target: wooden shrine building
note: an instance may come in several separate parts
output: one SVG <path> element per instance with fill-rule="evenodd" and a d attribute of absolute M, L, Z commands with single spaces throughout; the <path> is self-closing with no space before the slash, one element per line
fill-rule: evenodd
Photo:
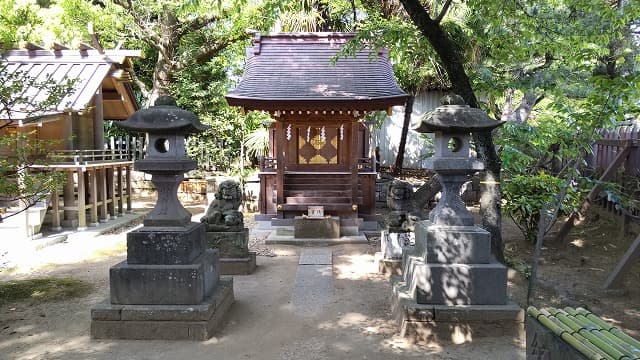
<path fill-rule="evenodd" d="M 28 44 L 26 49 L 7 51 L 0 56 L 0 70 L 7 73 L 8 78 L 27 83 L 22 94 L 14 95 L 20 100 L 0 111 L 0 134 L 24 133 L 32 140 L 49 141 L 47 159 L 40 165 L 32 165 L 31 169 L 37 171 L 56 171 L 65 173 L 67 180 L 63 188 L 55 191 L 33 207 L 40 214 L 34 214 L 27 221 L 33 229 L 27 229 L 28 236 L 37 233 L 48 209 L 52 229 L 70 227 L 85 228 L 117 217 L 131 208 L 131 184 L 130 173 L 133 162 L 129 154 L 120 150 L 106 149 L 104 134 L 104 122 L 110 120 L 117 121 L 126 119 L 140 107 L 137 101 L 131 84 L 133 67 L 131 59 L 142 56 L 140 50 L 106 50 L 82 44 L 79 49 L 69 49 L 57 43 L 53 49 L 45 49 L 34 44 Z M 45 109 L 32 107 L 49 95 L 37 85 L 43 83 L 61 86 L 70 81 L 72 85 L 61 100 Z M 0 148 L 0 156 L 10 157 L 15 150 L 11 147 Z"/>
<path fill-rule="evenodd" d="M 286 225 L 288 219 L 305 214 L 309 206 L 323 206 L 325 214 L 340 217 L 342 224 L 358 219 L 375 220 L 375 183 L 377 175 L 375 161 L 370 155 L 368 129 L 362 122 L 366 114 L 373 111 L 388 110 L 393 106 L 405 104 L 407 96 L 397 85 L 386 51 L 371 53 L 368 49 L 356 52 L 355 56 L 343 57 L 334 62 L 334 57 L 344 44 L 354 38 L 352 33 L 279 33 L 268 35 L 256 35 L 253 46 L 247 49 L 245 71 L 239 85 L 226 96 L 228 104 L 246 109 L 267 111 L 275 121 L 270 128 L 270 156 L 261 161 L 259 209 L 257 220 L 271 220 L 272 224 Z"/>

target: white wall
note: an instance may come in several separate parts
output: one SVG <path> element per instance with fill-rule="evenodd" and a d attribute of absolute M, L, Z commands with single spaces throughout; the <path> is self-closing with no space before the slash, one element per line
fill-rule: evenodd
<path fill-rule="evenodd" d="M 381 128 L 372 130 L 371 135 L 371 150 L 378 146 L 380 150 L 381 166 L 390 166 L 394 164 L 396 158 L 401 136 L 402 127 L 404 118 L 404 106 L 395 106 L 391 116 L 386 118 Z M 422 168 L 422 157 L 433 151 L 430 145 L 420 139 L 420 135 L 411 129 L 411 125 L 408 133 L 403 168 Z M 425 113 L 439 106 L 441 97 L 447 93 L 436 89 L 421 93 L 415 98 L 411 120 L 412 124 L 417 124 Z"/>

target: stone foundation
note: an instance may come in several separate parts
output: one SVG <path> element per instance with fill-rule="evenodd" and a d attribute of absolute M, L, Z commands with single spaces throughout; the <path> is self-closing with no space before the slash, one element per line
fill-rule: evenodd
<path fill-rule="evenodd" d="M 219 275 L 217 250 L 207 250 L 191 264 L 171 265 L 128 264 L 126 260 L 110 268 L 110 298 L 112 304 L 199 304 L 214 288 L 218 281 Z"/>
<path fill-rule="evenodd" d="M 394 277 L 392 281 L 393 290 L 392 301 L 392 311 L 400 331 L 400 335 L 412 342 L 430 342 L 459 344 L 469 342 L 480 337 L 505 336 L 511 336 L 518 338 L 524 338 L 524 312 L 517 304 L 510 302 L 503 305 L 461 305 L 453 306 L 430 304 L 418 304 L 413 298 L 412 293 L 400 277 Z"/>
<path fill-rule="evenodd" d="M 255 270 L 257 266 L 256 259 L 256 252 L 249 252 L 248 256 L 243 258 L 220 258 L 219 265 L 221 275 L 247 275 L 252 274 Z"/>
<path fill-rule="evenodd" d="M 225 315 L 234 301 L 233 278 L 221 278 L 213 293 L 201 303 L 196 305 L 118 305 L 112 304 L 108 301 L 95 305 L 91 311 L 91 337 L 95 339 L 163 340 L 186 340 L 203 341 L 208 339 L 224 325 Z"/>

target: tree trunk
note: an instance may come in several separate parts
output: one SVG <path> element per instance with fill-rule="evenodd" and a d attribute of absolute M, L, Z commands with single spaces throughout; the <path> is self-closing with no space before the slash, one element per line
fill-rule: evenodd
<path fill-rule="evenodd" d="M 395 176 L 402 173 L 404 157 L 409 127 L 411 120 L 411 116 L 413 111 L 413 107 L 415 96 L 411 95 L 407 100 L 404 111 L 404 118 L 400 141 L 394 167 L 392 172 Z"/>
<path fill-rule="evenodd" d="M 476 97 L 464 68 L 464 61 L 456 50 L 455 46 L 438 21 L 432 19 L 419 0 L 400 0 L 413 22 L 429 42 L 441 59 L 452 86 L 453 92 L 463 97 L 468 105 L 475 108 L 479 107 Z M 501 164 L 493 143 L 492 134 L 488 133 L 474 133 L 473 137 L 479 158 L 484 161 L 486 168 L 483 184 L 481 198 L 482 226 L 491 233 L 492 243 L 492 250 L 500 261 L 504 259 L 502 238 L 501 234 L 500 177 Z"/>
<path fill-rule="evenodd" d="M 502 121 L 512 122 L 518 124 L 522 124 L 527 122 L 533 109 L 544 97 L 543 95 L 537 95 L 534 91 L 530 90 L 525 93 L 518 106 L 514 111 L 513 108 L 513 89 L 508 89 L 504 109 L 501 118 Z"/>
<path fill-rule="evenodd" d="M 416 213 L 413 215 L 419 216 L 421 219 L 425 217 L 425 209 L 431 200 L 434 199 L 435 195 L 441 191 L 442 187 L 439 175 L 434 174 L 431 178 L 416 190 L 413 195 L 412 203 L 413 211 Z"/>

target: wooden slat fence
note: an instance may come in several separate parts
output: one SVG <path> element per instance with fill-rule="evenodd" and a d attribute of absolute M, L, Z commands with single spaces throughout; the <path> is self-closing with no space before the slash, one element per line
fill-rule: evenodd
<path fill-rule="evenodd" d="M 620 153 L 627 147 L 631 147 L 625 161 L 619 168 L 615 176 L 611 181 L 626 187 L 624 192 L 631 193 L 635 193 L 636 198 L 640 199 L 640 188 L 635 190 L 630 188 L 633 183 L 632 179 L 640 177 L 640 123 L 636 121 L 630 121 L 621 123 L 610 129 L 604 129 L 598 132 L 602 139 L 597 140 L 593 147 L 593 156 L 589 162 L 591 167 L 595 169 L 597 173 L 600 173 L 609 166 Z M 599 202 L 601 206 L 611 212 L 621 215 L 627 214 L 636 217 L 640 216 L 640 211 L 631 209 L 622 209 L 613 199 L 606 197 Z"/>

